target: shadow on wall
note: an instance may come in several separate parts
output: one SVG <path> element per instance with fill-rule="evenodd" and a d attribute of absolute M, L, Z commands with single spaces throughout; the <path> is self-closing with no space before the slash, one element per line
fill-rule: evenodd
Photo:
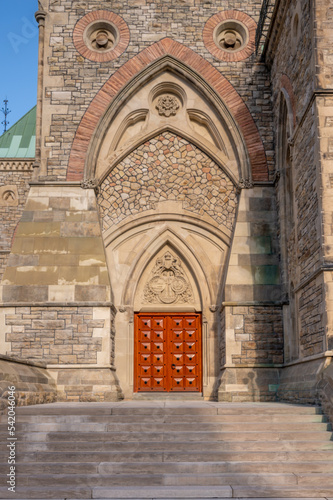
<path fill-rule="evenodd" d="M 8 407 L 8 398 L 11 388 L 15 396 L 15 401 L 17 406 L 22 406 L 56 402 L 57 398 L 57 389 L 54 381 L 42 363 L 32 363 L 25 361 L 16 360 L 0 354 L 0 413 L 3 414 Z"/>

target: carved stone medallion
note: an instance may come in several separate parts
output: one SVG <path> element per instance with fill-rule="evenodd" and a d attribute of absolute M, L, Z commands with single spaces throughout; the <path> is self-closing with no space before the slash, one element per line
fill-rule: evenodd
<path fill-rule="evenodd" d="M 186 303 L 193 300 L 193 295 L 191 286 L 183 269 L 182 264 L 179 258 L 174 256 L 170 252 L 166 252 L 163 257 L 157 259 L 149 279 L 144 288 L 144 301 L 150 303 L 161 303 L 165 304 L 180 303 Z"/>
<path fill-rule="evenodd" d="M 162 95 L 158 100 L 156 107 L 158 109 L 159 115 L 163 115 L 167 117 L 174 116 L 177 112 L 180 106 L 176 97 L 171 95 Z"/>

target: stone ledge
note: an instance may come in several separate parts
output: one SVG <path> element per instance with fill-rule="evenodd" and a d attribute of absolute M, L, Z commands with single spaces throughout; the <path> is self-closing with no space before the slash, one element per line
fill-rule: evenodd
<path fill-rule="evenodd" d="M 15 363 L 31 366 L 41 368 L 45 368 L 47 367 L 47 363 L 32 361 L 16 357 L 9 356 L 1 354 L 0 355 L 0 360 L 9 361 Z"/>

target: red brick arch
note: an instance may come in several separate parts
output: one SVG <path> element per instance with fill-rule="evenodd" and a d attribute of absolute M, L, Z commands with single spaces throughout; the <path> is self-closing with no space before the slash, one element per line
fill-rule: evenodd
<path fill-rule="evenodd" d="M 91 138 L 100 119 L 108 108 L 112 100 L 130 81 L 150 64 L 164 56 L 168 55 L 177 59 L 201 76 L 224 102 L 233 116 L 241 131 L 245 141 L 252 169 L 252 177 L 254 181 L 268 181 L 268 171 L 266 157 L 262 141 L 255 123 L 246 105 L 235 89 L 221 73 L 202 57 L 180 43 L 169 38 L 165 38 L 145 49 L 126 63 L 115 72 L 103 86 L 92 101 L 79 124 L 73 143 L 68 165 L 67 180 L 72 181 L 83 180 L 85 160 Z"/>

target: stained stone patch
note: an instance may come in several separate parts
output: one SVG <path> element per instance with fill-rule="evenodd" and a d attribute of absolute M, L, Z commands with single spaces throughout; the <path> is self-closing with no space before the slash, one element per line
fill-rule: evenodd
<path fill-rule="evenodd" d="M 159 203 L 169 201 L 181 201 L 185 212 L 191 212 L 201 216 L 206 215 L 218 224 L 232 230 L 237 204 L 237 196 L 235 187 L 231 181 L 217 164 L 198 148 L 184 139 L 167 132 L 141 145 L 116 166 L 102 184 L 99 196 L 99 205 L 102 218 L 104 231 L 124 220 L 128 216 L 141 213 L 148 210 L 155 210 Z"/>

